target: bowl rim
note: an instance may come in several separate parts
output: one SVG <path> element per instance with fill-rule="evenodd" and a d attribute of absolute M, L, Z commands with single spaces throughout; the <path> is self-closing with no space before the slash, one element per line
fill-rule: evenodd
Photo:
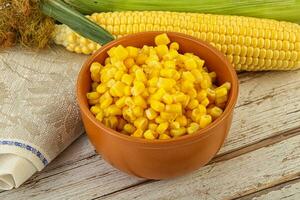
<path fill-rule="evenodd" d="M 178 144 L 194 142 L 205 137 L 209 136 L 208 130 L 212 129 L 217 126 L 226 118 L 233 112 L 234 107 L 237 101 L 238 96 L 239 86 L 238 78 L 236 72 L 225 56 L 219 51 L 214 47 L 208 43 L 204 41 L 188 35 L 180 33 L 175 32 L 161 31 L 149 31 L 147 32 L 142 32 L 128 35 L 112 41 L 103 46 L 94 53 L 86 60 L 82 66 L 78 75 L 77 82 L 76 94 L 77 98 L 77 102 L 80 108 L 82 116 L 84 115 L 94 124 L 101 130 L 106 132 L 116 138 L 137 144 L 148 145 L 155 147 L 156 145 L 161 147 L 161 145 L 166 146 Z M 211 51 L 216 57 L 222 61 L 227 69 L 230 73 L 230 77 L 232 80 L 230 94 L 227 105 L 221 116 L 216 119 L 216 120 L 206 127 L 192 134 L 170 139 L 162 140 L 149 140 L 142 138 L 137 138 L 126 135 L 114 130 L 107 127 L 96 119 L 94 115 L 90 112 L 89 108 L 85 106 L 83 102 L 86 101 L 86 94 L 81 94 L 82 87 L 83 76 L 86 70 L 95 59 L 98 55 L 117 45 L 121 42 L 128 39 L 141 37 L 141 36 L 149 34 L 157 35 L 163 33 L 165 33 L 169 35 L 191 41 Z"/>

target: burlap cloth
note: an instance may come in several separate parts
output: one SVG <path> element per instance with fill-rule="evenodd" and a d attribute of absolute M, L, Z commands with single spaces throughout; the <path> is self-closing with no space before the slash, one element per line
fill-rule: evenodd
<path fill-rule="evenodd" d="M 17 48 L 0 52 L 0 190 L 7 190 L 19 186 L 29 178 L 37 171 L 41 170 L 78 137 L 83 131 L 75 96 L 75 84 L 79 70 L 86 57 L 78 54 L 70 53 L 61 48 L 56 47 L 40 52 L 34 52 Z"/>

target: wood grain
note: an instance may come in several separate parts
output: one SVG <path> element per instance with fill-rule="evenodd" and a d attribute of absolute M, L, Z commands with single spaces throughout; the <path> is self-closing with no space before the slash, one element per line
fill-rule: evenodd
<path fill-rule="evenodd" d="M 296 200 L 300 199 L 300 177 L 298 178 L 278 185 L 261 191 L 256 192 L 252 194 L 244 196 L 245 197 L 238 198 L 235 200 L 256 200 L 275 199 L 295 200 Z"/>
<path fill-rule="evenodd" d="M 184 188 L 176 188 L 175 194 L 182 192 L 192 192 L 190 187 L 195 187 L 199 193 L 209 200 L 213 197 L 236 198 L 291 179 L 300 172 L 299 165 L 299 147 L 300 141 L 297 135 L 300 122 L 300 70 L 292 72 L 280 72 L 246 73 L 239 75 L 240 81 L 240 97 L 236 108 L 231 131 L 224 146 L 211 164 L 190 175 L 175 180 L 158 182 L 154 183 L 131 177 L 112 168 L 96 154 L 85 136 L 81 137 L 42 172 L 36 175 L 21 187 L 15 190 L 0 193 L 0 199 L 71 199 L 75 198 L 82 199 L 91 199 L 103 196 L 107 198 L 114 197 L 130 197 L 127 191 L 132 192 L 134 197 L 146 194 L 133 191 L 142 189 L 149 192 L 150 188 L 154 187 L 149 197 L 158 194 L 167 199 L 166 194 L 172 194 L 169 187 L 174 189 L 175 185 L 179 185 Z M 163 191 L 155 185 L 162 186 Z M 214 173 L 216 166 L 218 170 Z"/>
<path fill-rule="evenodd" d="M 187 176 L 167 181 L 158 181 L 145 184 L 117 193 L 111 195 L 107 195 L 103 198 L 99 197 L 99 199 L 185 199 L 230 199 L 245 195 L 272 185 L 300 176 L 300 135 L 299 135 L 276 144 L 266 147 L 257 150 L 229 160 L 212 164 L 205 167 Z"/>

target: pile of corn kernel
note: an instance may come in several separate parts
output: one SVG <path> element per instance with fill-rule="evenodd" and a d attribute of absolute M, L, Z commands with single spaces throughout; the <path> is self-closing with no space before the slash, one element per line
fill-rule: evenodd
<path fill-rule="evenodd" d="M 229 81 L 218 87 L 214 85 L 216 78 L 216 72 L 209 72 L 204 65 L 204 61 L 197 56 L 191 53 L 179 54 L 179 45 L 176 41 L 171 43 L 166 33 L 155 36 L 155 47 L 145 45 L 140 49 L 132 46 L 124 47 L 121 45 L 112 48 L 107 52 L 109 56 L 105 61 L 104 66 L 97 62 L 93 62 L 90 67 L 92 83 L 92 91 L 87 94 L 88 101 L 91 106 L 90 110 L 96 117 L 100 121 L 106 126 L 130 136 L 152 140 L 157 139 L 168 139 L 194 133 L 198 130 L 204 128 L 221 115 L 226 103 L 231 85 Z"/>

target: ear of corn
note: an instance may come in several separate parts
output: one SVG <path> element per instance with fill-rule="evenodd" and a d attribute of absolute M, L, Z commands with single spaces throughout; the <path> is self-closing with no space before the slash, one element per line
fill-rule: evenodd
<path fill-rule="evenodd" d="M 256 17 L 273 19 L 296 22 L 300 22 L 300 1 L 296 0 L 254 0 L 256 1 L 248 0 L 231 1 L 217 0 L 173 0 L 169 1 L 157 0 L 64 0 L 69 4 L 74 7 L 82 13 L 87 14 L 115 11 L 166 11 L 187 12 L 204 13 L 228 15 L 235 15 Z"/>
<path fill-rule="evenodd" d="M 114 39 L 112 35 L 108 32 L 95 23 L 91 21 L 80 13 L 69 6 L 60 0 L 41 0 L 40 5 L 40 7 L 43 13 L 49 16 L 62 23 L 67 25 L 78 33 L 85 37 L 97 42 L 101 44 L 104 44 Z"/>
<path fill-rule="evenodd" d="M 132 11 L 122 12 L 96 13 L 87 17 L 107 29 L 111 33 L 118 38 L 125 35 L 145 31 L 168 31 L 179 32 L 190 35 L 208 42 L 226 55 L 237 71 L 285 70 L 300 68 L 300 25 L 287 22 L 281 22 L 273 20 L 244 17 L 189 13 L 163 12 L 155 11 L 133 12 Z M 83 53 L 89 54 L 101 47 L 95 43 L 81 37 L 64 25 L 57 25 L 56 31 L 54 38 L 56 43 L 64 45 L 68 50 Z"/>

